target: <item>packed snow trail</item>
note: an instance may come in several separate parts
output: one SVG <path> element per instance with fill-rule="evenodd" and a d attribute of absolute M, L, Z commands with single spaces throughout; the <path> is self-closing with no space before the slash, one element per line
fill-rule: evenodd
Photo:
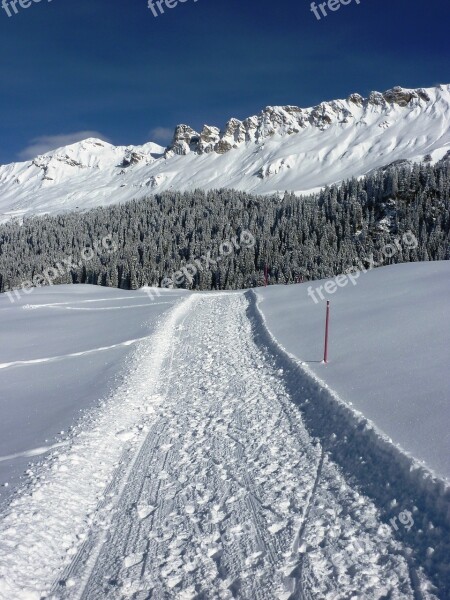
<path fill-rule="evenodd" d="M 73 518 L 81 532 L 71 546 L 57 539 L 46 540 L 49 545 L 61 545 L 61 558 L 52 583 L 34 573 L 30 580 L 24 558 L 31 570 L 36 558 L 12 530 L 0 539 L 0 550 L 10 549 L 9 573 L 0 565 L 0 599 L 40 598 L 98 600 L 105 598 L 162 599 L 311 599 L 337 600 L 389 598 L 419 600 L 432 597 L 424 577 L 409 559 L 408 549 L 394 540 L 390 527 L 380 522 L 377 508 L 349 484 L 316 439 L 310 437 L 283 381 L 283 372 L 276 370 L 267 354 L 255 344 L 244 294 L 194 295 L 175 310 L 159 361 L 159 375 L 144 356 L 134 375 L 142 383 L 131 386 L 127 417 L 147 415 L 136 436 L 128 435 L 130 421 L 118 435 L 125 445 L 108 482 L 100 477 L 98 505 L 83 516 L 84 528 Z M 49 474 L 59 485 L 59 505 L 48 511 L 44 522 L 28 524 L 31 528 L 57 533 L 61 507 L 73 500 L 63 483 L 66 472 Z M 15 519 L 8 516 L 10 530 L 28 513 L 26 498 L 14 507 Z M 96 469 L 106 470 L 110 440 L 105 438 Z M 88 477 L 94 475 L 87 467 L 74 487 L 89 488 Z M 45 553 L 41 533 L 34 552 Z M 66 452 L 65 464 L 70 464 L 76 449 Z M 91 435 L 102 438 L 100 424 Z M 26 541 L 31 548 L 34 542 L 32 531 Z M 165 340 L 164 329 L 159 334 L 161 344 Z M 105 406 L 105 412 L 122 408 Z"/>

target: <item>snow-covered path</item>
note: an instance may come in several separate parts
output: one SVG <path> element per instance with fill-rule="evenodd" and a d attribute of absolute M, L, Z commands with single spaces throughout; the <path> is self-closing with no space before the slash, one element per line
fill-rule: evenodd
<path fill-rule="evenodd" d="M 431 599 L 423 574 L 415 568 L 407 549 L 394 539 L 390 526 L 381 522 L 376 507 L 349 483 L 318 441 L 310 437 L 283 381 L 283 373 L 275 368 L 268 354 L 255 344 L 244 294 L 194 295 L 177 307 L 157 340 L 142 342 L 148 345 L 130 383 L 128 405 L 106 405 L 95 429 L 64 453 L 63 468 L 50 468 L 40 492 L 17 500 L 0 526 L 0 599 L 40 598 L 75 599 L 132 598 L 136 600 L 176 598 L 305 599 Z M 40 504 L 46 507 L 45 519 L 32 518 Z M 71 474 L 82 478 L 69 488 L 64 484 Z M 91 451 L 95 453 L 95 466 L 82 464 Z M 158 363 L 155 367 L 152 351 L 159 338 Z M 128 419 L 118 431 L 123 410 Z M 71 473 L 71 467 L 81 462 L 81 470 Z M 74 535 L 70 520 L 80 530 Z M 28 538 L 22 539 L 24 522 Z M 80 496 L 73 502 L 74 488 Z M 58 465 L 61 457 L 51 459 Z"/>

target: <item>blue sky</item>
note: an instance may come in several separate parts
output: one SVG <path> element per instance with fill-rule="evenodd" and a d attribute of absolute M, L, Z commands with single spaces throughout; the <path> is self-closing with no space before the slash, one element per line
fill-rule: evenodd
<path fill-rule="evenodd" d="M 425 87 L 450 82 L 450 1 L 443 0 L 361 0 L 359 5 L 354 1 L 318 21 L 310 10 L 310 0 L 187 0 L 155 18 L 144 0 L 42 0 L 10 17 L 0 9 L 1 93 L 0 162 L 4 163 L 30 156 L 39 151 L 92 133 L 117 144 L 138 144 L 151 140 L 163 142 L 177 123 L 187 123 L 198 129 L 205 123 L 222 126 L 230 116 L 244 118 L 271 104 L 314 105 L 323 100 L 346 96 L 353 91 L 365 94 L 374 89 L 382 91 L 397 84 L 407 87 Z"/>

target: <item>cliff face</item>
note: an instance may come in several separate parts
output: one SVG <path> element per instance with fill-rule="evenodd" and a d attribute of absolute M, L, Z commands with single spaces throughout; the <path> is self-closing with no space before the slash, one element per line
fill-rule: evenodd
<path fill-rule="evenodd" d="M 165 156 L 169 157 L 175 154 L 187 155 L 190 151 L 199 154 L 214 152 L 223 154 L 247 142 L 261 141 L 276 134 L 285 135 L 297 134 L 309 126 L 322 130 L 335 124 L 363 121 L 365 114 L 375 111 L 381 113 L 400 107 L 407 110 L 417 106 L 424 106 L 432 100 L 425 89 L 408 90 L 401 87 L 396 87 L 383 93 L 372 92 L 367 99 L 355 93 L 344 100 L 324 102 L 315 107 L 303 109 L 296 106 L 268 106 L 258 115 L 249 117 L 243 121 L 232 117 L 222 130 L 205 124 L 200 134 L 187 125 L 177 125 L 172 142 L 166 150 Z"/>

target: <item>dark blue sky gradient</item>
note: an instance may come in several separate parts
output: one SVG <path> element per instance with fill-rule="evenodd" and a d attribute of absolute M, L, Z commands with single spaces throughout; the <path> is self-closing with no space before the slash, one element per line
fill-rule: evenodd
<path fill-rule="evenodd" d="M 244 118 L 271 104 L 314 105 L 323 100 L 346 96 L 354 91 L 366 94 L 374 89 L 382 91 L 397 84 L 411 88 L 450 82 L 450 0 L 361 0 L 360 6 L 354 1 L 318 22 L 310 11 L 310 0 L 188 0 L 155 19 L 143 0 L 43 0 L 10 18 L 0 9 L 1 92 L 0 163 L 14 161 L 34 138 L 91 130 L 100 132 L 116 144 L 138 144 L 150 140 L 153 128 L 172 128 L 178 123 L 187 123 L 198 129 L 205 123 L 222 126 L 230 116 Z"/>

